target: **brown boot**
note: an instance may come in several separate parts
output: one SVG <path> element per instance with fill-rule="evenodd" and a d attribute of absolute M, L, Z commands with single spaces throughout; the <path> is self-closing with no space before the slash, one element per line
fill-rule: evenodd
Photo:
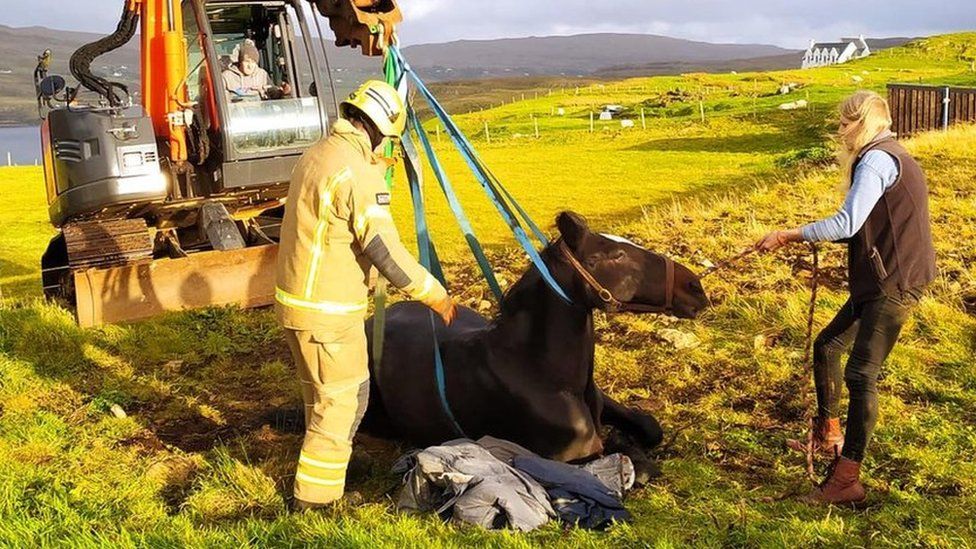
<path fill-rule="evenodd" d="M 833 458 L 838 457 L 842 452 L 844 436 L 841 430 L 839 418 L 831 418 L 813 417 L 811 421 L 811 425 L 806 441 L 794 439 L 787 440 L 787 446 L 791 449 L 806 454 L 808 444 L 813 444 L 814 451 L 828 455 Z"/>
<path fill-rule="evenodd" d="M 866 496 L 864 487 L 859 480 L 859 475 L 861 463 L 839 456 L 832 465 L 827 477 L 821 485 L 803 499 L 808 503 L 821 504 L 833 504 L 837 505 L 856 504 L 863 502 Z"/>

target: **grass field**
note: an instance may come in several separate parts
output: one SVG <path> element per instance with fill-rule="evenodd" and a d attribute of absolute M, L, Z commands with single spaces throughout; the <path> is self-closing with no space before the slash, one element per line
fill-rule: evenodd
<path fill-rule="evenodd" d="M 598 314 L 597 378 L 612 395 L 654 412 L 664 422 L 669 443 L 660 451 L 664 476 L 628 497 L 635 521 L 598 534 L 551 525 L 527 535 L 445 525 L 435 518 L 397 514 L 389 496 L 398 479 L 387 472 L 397 448 L 366 438 L 357 445 L 348 481 L 368 502 L 320 514 L 292 515 L 284 510 L 302 434 L 293 417 L 301 402 L 286 349 L 270 312 L 212 309 L 170 315 L 148 322 L 80 331 L 68 312 L 40 301 L 37 263 L 52 230 L 47 225 L 40 171 L 35 168 L 0 169 L 0 387 L 0 544 L 11 546 L 265 546 L 269 545 L 502 547 L 559 546 L 976 546 L 976 317 L 976 128 L 965 127 L 908 141 L 929 175 L 941 275 L 907 327 L 884 372 L 881 388 L 882 417 L 865 466 L 871 499 L 866 511 L 812 508 L 791 497 L 805 489 L 802 458 L 786 453 L 783 440 L 801 431 L 811 398 L 802 350 L 809 273 L 804 247 L 753 260 L 705 281 L 714 306 L 695 321 Z M 826 146 L 836 101 L 859 86 L 881 90 L 887 81 L 976 83 L 964 54 L 976 44 L 976 34 L 936 37 L 843 66 L 808 71 L 648 78 L 562 89 L 459 118 L 490 165 L 536 219 L 548 225 L 558 210 L 571 208 L 587 216 L 595 228 L 629 237 L 695 268 L 731 256 L 769 229 L 796 224 L 831 211 L 841 200 L 836 168 L 782 161 L 799 151 Z M 439 147 L 479 233 L 510 283 L 524 264 L 487 201 L 480 195 L 443 139 Z M 431 225 L 463 302 L 478 305 L 485 290 L 472 279 L 472 267 L 443 202 L 430 191 Z M 822 256 L 826 277 L 818 302 L 817 325 L 822 327 L 844 299 L 842 250 L 828 246 Z M 648 127 L 622 131 L 616 121 L 589 130 L 589 112 L 606 103 L 622 104 L 634 115 L 644 105 Z M 399 183 L 394 208 L 403 234 L 412 232 L 406 189 Z M 781 103 L 809 97 L 810 108 L 794 111 L 775 109 Z M 789 81 L 803 86 L 786 97 L 769 95 Z M 539 119 L 540 139 L 534 138 L 533 114 Z M 480 133 L 487 121 L 493 142 Z"/>

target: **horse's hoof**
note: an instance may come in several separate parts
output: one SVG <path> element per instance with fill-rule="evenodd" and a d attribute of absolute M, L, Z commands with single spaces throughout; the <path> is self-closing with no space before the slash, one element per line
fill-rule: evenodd
<path fill-rule="evenodd" d="M 654 479 L 660 477 L 662 473 L 660 468 L 656 461 L 652 459 L 633 461 L 635 473 L 635 487 L 640 487 L 645 485 Z"/>

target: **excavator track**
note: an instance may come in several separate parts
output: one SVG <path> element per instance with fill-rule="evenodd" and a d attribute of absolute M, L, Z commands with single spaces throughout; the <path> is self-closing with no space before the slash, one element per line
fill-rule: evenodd
<path fill-rule="evenodd" d="M 153 244 L 147 224 L 144 219 L 118 219 L 120 220 L 74 222 L 65 225 L 62 229 L 66 244 L 69 268 L 74 269 L 109 267 L 151 261 L 153 256 Z"/>

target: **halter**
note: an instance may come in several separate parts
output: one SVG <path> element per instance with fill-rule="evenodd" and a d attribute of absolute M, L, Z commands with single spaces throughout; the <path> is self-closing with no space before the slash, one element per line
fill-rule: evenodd
<path fill-rule="evenodd" d="M 627 303 L 617 300 L 610 291 L 597 281 L 572 253 L 565 241 L 559 240 L 558 247 L 563 255 L 574 269 L 597 294 L 604 304 L 604 309 L 608 312 L 635 312 L 672 314 L 674 275 L 674 261 L 665 256 L 660 256 L 665 260 L 666 275 L 665 298 L 664 305 L 652 305 L 637 303 Z"/>

